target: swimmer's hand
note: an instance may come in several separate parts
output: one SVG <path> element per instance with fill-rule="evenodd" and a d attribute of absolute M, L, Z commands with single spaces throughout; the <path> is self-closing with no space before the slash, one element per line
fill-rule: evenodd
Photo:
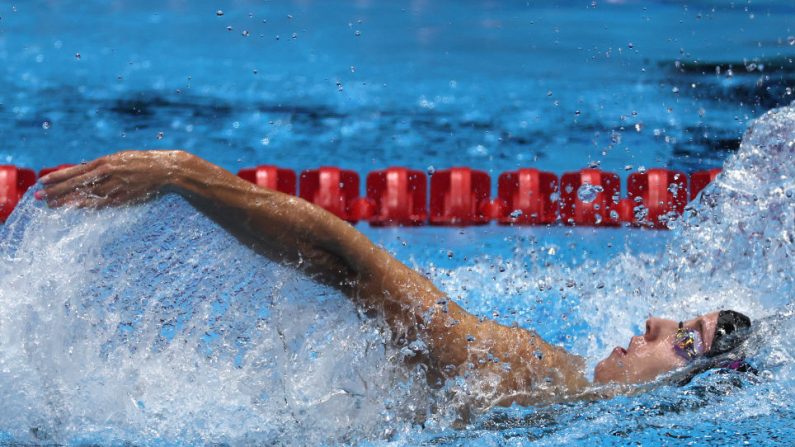
<path fill-rule="evenodd" d="M 138 203 L 154 198 L 166 189 L 174 175 L 189 155 L 183 151 L 169 150 L 159 151 L 124 151 L 99 158 L 93 161 L 50 173 L 40 179 L 43 189 L 36 192 L 35 198 L 46 200 L 49 206 L 54 207 L 68 206 L 98 208 Z"/>

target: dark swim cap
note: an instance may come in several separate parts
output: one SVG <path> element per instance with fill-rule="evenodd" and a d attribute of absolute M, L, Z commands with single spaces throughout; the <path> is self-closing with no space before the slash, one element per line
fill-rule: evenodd
<path fill-rule="evenodd" d="M 707 357 L 714 357 L 733 350 L 750 336 L 751 319 L 745 315 L 732 310 L 721 310 L 719 314 L 716 328 L 710 349 L 706 354 Z"/>

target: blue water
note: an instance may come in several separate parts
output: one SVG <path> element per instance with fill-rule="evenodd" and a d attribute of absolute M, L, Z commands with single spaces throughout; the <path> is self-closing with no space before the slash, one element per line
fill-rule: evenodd
<path fill-rule="evenodd" d="M 190 2 L 174 1 L 59 2 L 34 1 L 0 5 L 0 161 L 38 168 L 89 159 L 123 148 L 181 147 L 232 170 L 265 162 L 300 169 L 330 164 L 366 172 L 393 164 L 423 169 L 468 165 L 493 173 L 529 166 L 561 172 L 594 165 L 626 175 L 643 167 L 666 166 L 690 171 L 729 164 L 721 182 L 692 207 L 678 230 L 667 232 L 619 229 L 478 227 L 466 228 L 359 229 L 420 271 L 475 314 L 536 329 L 546 339 L 587 357 L 588 366 L 638 332 L 649 313 L 679 319 L 727 306 L 765 322 L 748 348 L 759 377 L 705 374 L 686 387 L 660 386 L 644 394 L 599 402 L 492 410 L 462 429 L 453 428 L 461 383 L 439 391 L 426 388 L 417 372 L 402 368 L 379 323 L 363 317 L 341 296 L 247 250 L 174 196 L 134 209 L 90 213 L 47 210 L 27 197 L 2 231 L 0 279 L 0 442 L 46 444 L 182 444 L 582 445 L 787 445 L 793 438 L 792 262 L 791 143 L 795 119 L 764 122 L 737 153 L 749 120 L 795 99 L 795 7 L 789 1 L 743 3 L 593 2 L 400 1 L 390 2 Z"/>
<path fill-rule="evenodd" d="M 181 2 L 130 1 L 100 2 L 24 2 L 0 5 L 0 77 L 0 130 L 7 138 L 0 150 L 0 160 L 37 167 L 94 158 L 116 148 L 183 147 L 231 170 L 264 162 L 300 169 L 326 164 L 342 165 L 363 172 L 395 163 L 421 169 L 466 164 L 497 173 L 527 164 L 559 172 L 598 163 L 604 168 L 623 172 L 626 166 L 668 166 L 690 170 L 717 166 L 735 148 L 749 119 L 792 99 L 794 39 L 795 6 L 785 0 L 745 3 L 597 1 L 545 2 L 450 1 L 340 2 L 296 1 Z"/>

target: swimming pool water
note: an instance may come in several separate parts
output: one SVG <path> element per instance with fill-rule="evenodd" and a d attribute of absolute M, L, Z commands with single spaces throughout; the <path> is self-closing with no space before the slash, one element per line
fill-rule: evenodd
<path fill-rule="evenodd" d="M 24 2 L 0 5 L 0 135 L 0 160 L 36 168 L 89 159 L 119 148 L 183 147 L 231 170 L 264 162 L 300 169 L 330 164 L 365 172 L 394 164 L 424 169 L 466 164 L 493 174 L 527 165 L 559 172 L 595 165 L 624 174 L 655 165 L 691 170 L 720 166 L 733 156 L 720 184 L 704 194 L 677 232 L 658 232 L 621 229 L 476 227 L 464 228 L 359 229 L 425 274 L 473 313 L 536 329 L 546 338 L 594 361 L 638 332 L 650 312 L 675 319 L 728 306 L 749 313 L 762 326 L 749 348 L 759 377 L 705 374 L 686 387 L 660 386 L 645 394 L 596 402 L 491 411 L 463 430 L 452 428 L 455 410 L 468 384 L 452 383 L 442 392 L 427 389 L 415 373 L 399 367 L 378 323 L 359 316 L 344 298 L 254 255 L 175 197 L 136 208 L 93 214 L 49 210 L 27 198 L 3 230 L 0 302 L 0 443 L 183 444 L 582 445 L 785 445 L 795 438 L 792 409 L 792 273 L 791 134 L 773 118 L 758 127 L 738 157 L 739 140 L 750 119 L 794 99 L 795 7 L 788 1 L 743 3 L 596 2 L 516 3 L 490 1 L 322 2 L 313 1 L 147 2 Z"/>

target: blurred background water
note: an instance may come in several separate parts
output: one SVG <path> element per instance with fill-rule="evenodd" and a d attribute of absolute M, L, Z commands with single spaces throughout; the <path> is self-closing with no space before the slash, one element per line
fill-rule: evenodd
<path fill-rule="evenodd" d="M 675 231 L 513 227 L 373 229 L 359 223 L 358 228 L 432 279 L 470 312 L 538 330 L 545 338 L 587 357 L 589 365 L 640 330 L 649 313 L 680 319 L 725 306 L 744 311 L 761 324 L 749 351 L 759 377 L 706 374 L 684 388 L 663 386 L 647 394 L 600 402 L 492 411 L 462 431 L 451 428 L 456 403 L 445 392 L 427 389 L 413 372 L 400 368 L 377 323 L 360 317 L 344 298 L 254 255 L 178 199 L 169 198 L 138 208 L 93 214 L 48 210 L 26 198 L 2 231 L 0 289 L 0 441 L 7 443 L 262 444 L 492 445 L 785 444 L 795 436 L 792 409 L 792 226 L 791 109 L 766 120 L 737 154 L 750 119 L 795 100 L 795 6 L 788 2 L 668 2 L 328 1 L 147 1 L 23 2 L 0 4 L 0 161 L 37 168 L 90 159 L 121 148 L 184 148 L 231 170 L 266 162 L 302 170 L 329 163 L 364 172 L 394 164 L 424 169 L 466 165 L 493 173 L 529 166 L 560 172 L 596 165 L 625 175 L 643 167 L 666 166 L 689 171 L 729 164 L 719 184 L 707 191 Z"/>
<path fill-rule="evenodd" d="M 496 173 L 522 164 L 560 172 L 598 163 L 606 169 L 623 171 L 626 166 L 667 166 L 689 170 L 717 166 L 736 147 L 749 118 L 792 99 L 795 5 L 788 1 L 718 2 L 563 1 L 559 2 L 440 1 L 244 1 L 220 2 L 172 0 L 164 1 L 59 2 L 33 1 L 0 5 L 0 77 L 0 131 L 6 137 L 0 149 L 4 161 L 36 167 L 90 159 L 117 148 L 183 147 L 230 169 L 266 162 L 297 168 L 333 163 L 363 172 L 393 164 L 422 168 L 466 164 Z"/>

